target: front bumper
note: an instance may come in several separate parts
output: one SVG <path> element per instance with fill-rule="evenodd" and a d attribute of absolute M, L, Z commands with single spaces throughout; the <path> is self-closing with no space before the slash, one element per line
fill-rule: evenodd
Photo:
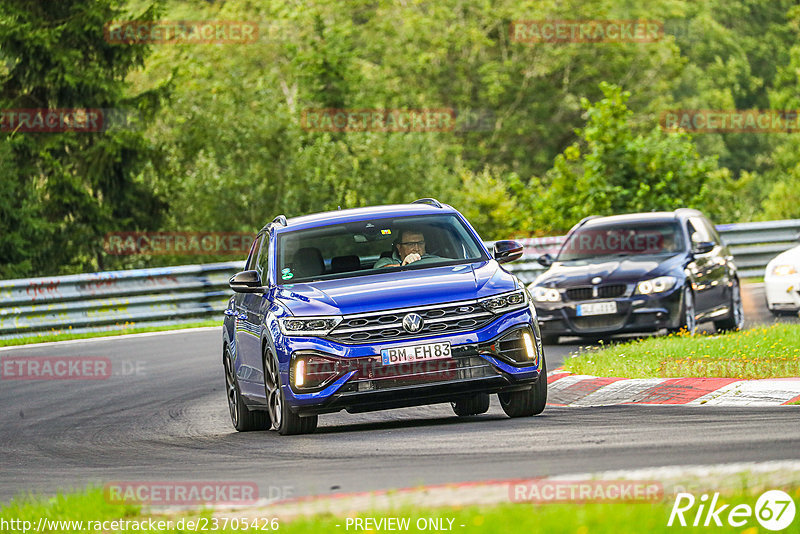
<path fill-rule="evenodd" d="M 795 311 L 800 310 L 800 275 L 793 275 L 791 276 L 766 276 L 764 284 L 765 292 L 768 308 L 775 311 Z"/>
<path fill-rule="evenodd" d="M 540 339 L 536 339 L 532 313 L 528 307 L 499 317 L 481 330 L 450 335 L 372 345 L 359 345 L 345 346 L 325 340 L 292 341 L 294 354 L 313 352 L 336 360 L 345 370 L 316 390 L 306 391 L 292 386 L 294 367 L 289 364 L 283 388 L 286 402 L 294 412 L 303 415 L 337 412 L 343 409 L 353 413 L 453 401 L 461 397 L 478 393 L 496 393 L 530 388 L 540 377 L 539 371 L 544 357 Z M 448 358 L 385 366 L 380 363 L 380 349 L 432 342 L 447 341 L 451 343 L 452 355 Z M 520 358 L 517 340 L 526 330 L 534 339 L 537 355 L 533 362 Z"/>
<path fill-rule="evenodd" d="M 654 332 L 664 328 L 678 328 L 681 323 L 682 286 L 677 286 L 671 290 L 660 294 L 646 295 L 634 295 L 612 298 L 546 303 L 535 303 L 538 315 L 539 322 L 543 335 L 558 335 L 589 336 L 601 334 L 634 333 Z M 609 314 L 578 316 L 578 306 L 584 304 L 594 304 L 600 302 L 616 302 L 617 313 Z"/>

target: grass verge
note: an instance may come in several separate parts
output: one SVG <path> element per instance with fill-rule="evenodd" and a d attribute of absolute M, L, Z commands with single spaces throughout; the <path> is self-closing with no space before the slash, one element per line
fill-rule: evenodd
<path fill-rule="evenodd" d="M 413 508 L 409 507 L 338 516 L 329 514 L 285 520 L 266 511 L 257 517 L 245 512 L 241 518 L 213 516 L 209 513 L 153 516 L 153 522 L 164 521 L 158 528 L 131 528 L 130 523 L 116 528 L 107 522 L 118 520 L 135 521 L 146 527 L 151 516 L 143 515 L 137 506 L 108 504 L 101 489 L 90 489 L 84 492 L 45 499 L 24 498 L 15 500 L 0 509 L 0 522 L 6 531 L 22 532 L 23 525 L 35 530 L 42 519 L 46 517 L 46 530 L 52 532 L 188 532 L 186 521 L 191 520 L 207 527 L 195 530 L 241 533 L 246 530 L 317 534 L 325 532 L 377 531 L 375 523 L 369 528 L 355 528 L 353 521 L 357 519 L 379 521 L 383 518 L 397 518 L 405 523 L 409 532 L 436 530 L 486 534 L 514 532 L 565 532 L 585 534 L 624 533 L 672 533 L 681 526 L 666 526 L 675 501 L 671 494 L 655 502 L 624 502 L 510 503 L 484 506 Z M 723 493 L 716 505 L 729 504 L 728 509 L 743 504 L 754 507 L 760 492 L 751 491 Z M 713 532 L 741 532 L 743 527 L 735 528 L 725 524 L 726 514 L 721 514 L 723 527 L 711 526 Z M 796 500 L 800 498 L 800 486 L 781 488 Z M 747 532 L 757 532 L 758 521 L 751 516 L 746 524 Z M 696 506 L 685 515 L 690 525 L 697 510 Z M 689 527 L 691 531 L 710 529 Z"/>
<path fill-rule="evenodd" d="M 564 361 L 564 369 L 572 373 L 608 377 L 642 378 L 683 377 L 715 377 L 749 379 L 788 377 L 800 377 L 800 325 L 790 324 L 776 324 L 772 326 L 724 334 L 691 336 L 684 334 L 645 338 L 604 347 L 591 347 L 583 349 L 580 354 Z"/>
<path fill-rule="evenodd" d="M 7 346 L 14 346 L 38 343 L 102 337 L 117 336 L 129 334 L 153 332 L 176 330 L 180 329 L 219 326 L 221 327 L 222 320 L 206 320 L 201 321 L 169 325 L 145 327 L 136 327 L 134 323 L 129 323 L 120 329 L 94 332 L 72 333 L 68 330 L 50 334 L 40 335 L 33 335 L 19 338 L 7 339 L 0 339 L 0 347 Z"/>

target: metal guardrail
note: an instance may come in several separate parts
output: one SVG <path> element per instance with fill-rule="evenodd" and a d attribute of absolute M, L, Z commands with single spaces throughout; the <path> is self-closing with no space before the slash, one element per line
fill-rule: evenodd
<path fill-rule="evenodd" d="M 54 277 L 0 281 L 0 339 L 63 332 L 67 330 L 73 333 L 119 329 L 130 323 L 142 326 L 170 324 L 221 316 L 231 292 L 228 286 L 228 280 L 232 274 L 243 267 L 244 262 L 223 263 L 95 273 Z"/>
<path fill-rule="evenodd" d="M 74 333 L 119 329 L 127 325 L 148 326 L 196 321 L 200 319 L 220 318 L 231 292 L 227 283 L 230 277 L 244 266 L 242 261 L 234 262 L 106 272 L 66 276 L 0 281 L 0 339 L 69 331 Z M 780 221 L 730 224 L 716 226 L 724 240 L 729 245 L 743 276 L 761 276 L 769 260 L 779 253 L 798 244 L 797 237 L 800 232 L 800 219 Z M 523 258 L 507 267 L 525 282 L 530 283 L 544 269 L 535 261 L 541 254 L 557 252 L 565 236 L 520 239 L 525 248 Z"/>

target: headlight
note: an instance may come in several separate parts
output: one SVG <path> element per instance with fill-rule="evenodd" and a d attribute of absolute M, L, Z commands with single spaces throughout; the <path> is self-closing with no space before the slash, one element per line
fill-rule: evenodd
<path fill-rule="evenodd" d="M 533 297 L 534 301 L 539 302 L 557 302 L 561 300 L 560 294 L 557 289 L 552 288 L 540 287 L 532 287 L 531 290 Z"/>
<path fill-rule="evenodd" d="M 784 264 L 775 265 L 772 269 L 772 275 L 777 276 L 787 276 L 797 274 L 798 271 L 794 265 Z"/>
<path fill-rule="evenodd" d="M 291 336 L 323 336 L 328 334 L 343 318 L 339 316 L 333 317 L 294 318 L 293 317 L 281 318 L 278 320 L 281 331 L 284 335 Z"/>
<path fill-rule="evenodd" d="M 504 313 L 515 309 L 524 308 L 527 304 L 527 299 L 525 289 L 512 292 L 480 300 L 479 302 L 485 309 L 494 313 Z"/>
<path fill-rule="evenodd" d="M 635 293 L 645 295 L 664 292 L 669 290 L 674 287 L 677 282 L 677 278 L 670 276 L 664 276 L 639 282 L 637 285 Z"/>

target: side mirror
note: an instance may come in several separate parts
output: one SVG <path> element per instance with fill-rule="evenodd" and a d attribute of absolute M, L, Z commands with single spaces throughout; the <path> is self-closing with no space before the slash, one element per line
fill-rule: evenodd
<path fill-rule="evenodd" d="M 692 250 L 693 254 L 705 254 L 713 250 L 716 245 L 716 243 L 712 241 L 702 241 L 693 243 Z"/>
<path fill-rule="evenodd" d="M 494 245 L 494 259 L 499 263 L 505 263 L 517 260 L 521 258 L 523 254 L 523 246 L 519 243 L 515 241 L 497 241 Z"/>
<path fill-rule="evenodd" d="M 263 292 L 264 288 L 263 289 L 258 271 L 252 270 L 239 272 L 229 279 L 229 285 L 235 292 L 242 293 L 252 293 Z"/>
<path fill-rule="evenodd" d="M 548 268 L 553 264 L 554 260 L 552 256 L 548 253 L 546 253 L 541 255 L 537 258 L 537 262 L 544 267 Z"/>

